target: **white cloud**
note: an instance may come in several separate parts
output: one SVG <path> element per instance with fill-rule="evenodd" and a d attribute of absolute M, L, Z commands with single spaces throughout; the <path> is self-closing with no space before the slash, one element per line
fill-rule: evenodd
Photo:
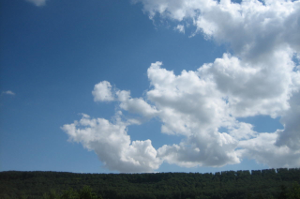
<path fill-rule="evenodd" d="M 256 138 L 248 140 L 240 141 L 239 146 L 241 149 L 236 152 L 242 157 L 247 157 L 253 159 L 262 164 L 268 165 L 268 166 L 273 168 L 288 167 L 298 167 L 300 164 L 300 155 L 299 150 L 297 151 L 294 150 L 285 145 L 279 146 L 276 145 L 276 140 L 278 137 L 278 133 L 276 132 L 274 133 L 263 133 L 259 134 Z"/>
<path fill-rule="evenodd" d="M 163 64 L 160 62 L 155 62 L 148 70 L 148 77 L 153 88 L 147 92 L 147 96 L 150 101 L 152 101 L 160 112 L 159 115 L 163 123 L 162 130 L 164 133 L 173 134 L 192 135 L 191 129 L 201 126 L 202 130 L 212 128 L 212 125 L 214 129 L 222 124 L 221 118 L 226 118 L 226 104 L 221 98 L 221 93 L 215 88 L 215 84 L 209 81 L 205 81 L 198 76 L 196 72 L 192 71 L 182 71 L 181 75 L 175 76 L 173 72 L 159 67 Z"/>
<path fill-rule="evenodd" d="M 267 61 L 257 66 L 226 54 L 211 64 L 206 64 L 195 71 L 182 71 L 181 75 L 176 76 L 173 72 L 161 68 L 162 62 L 153 63 L 148 70 L 148 77 L 153 88 L 147 92 L 147 98 L 157 106 L 162 123 L 162 132 L 169 134 L 181 134 L 188 137 L 178 145 L 164 146 L 158 150 L 160 157 L 168 162 L 189 167 L 198 165 L 203 166 L 221 166 L 227 164 L 239 163 L 243 157 L 248 156 L 270 166 L 295 166 L 300 162 L 299 150 L 299 138 L 298 133 L 300 129 L 297 119 L 299 115 L 298 106 L 294 105 L 300 98 L 295 93 L 299 88 L 300 73 L 293 71 L 294 66 L 289 53 L 274 53 L 271 64 Z M 282 134 L 289 137 L 278 139 L 286 145 L 278 147 L 275 142 L 278 133 L 270 132 L 271 136 L 264 136 L 254 131 L 251 124 L 236 121 L 236 117 L 247 117 L 257 115 L 269 115 L 273 117 L 283 116 L 283 124 L 285 124 L 285 130 Z M 217 132 L 222 127 L 226 128 L 228 133 Z M 256 141 L 261 144 L 253 146 Z M 277 157 L 276 152 L 282 155 Z M 288 119 L 283 115 L 288 114 Z M 273 150 L 274 154 L 270 155 Z"/>
<path fill-rule="evenodd" d="M 206 38 L 210 38 L 220 43 L 228 43 L 234 53 L 233 55 L 224 54 L 222 58 L 216 59 L 214 63 L 206 64 L 198 69 L 197 74 L 204 84 L 209 84 L 212 91 L 208 94 L 191 101 L 185 100 L 179 103 L 179 99 L 195 99 L 191 96 L 196 95 L 196 91 L 188 94 L 182 92 L 176 81 L 177 77 L 170 72 L 163 71 L 152 79 L 155 83 L 158 77 L 162 77 L 160 82 L 148 94 L 149 99 L 155 103 L 159 109 L 169 108 L 168 113 L 161 117 L 164 123 L 162 131 L 172 134 L 176 131 L 190 136 L 196 134 L 189 128 L 191 121 L 198 117 L 191 111 L 182 117 L 180 110 L 189 110 L 188 108 L 193 102 L 199 105 L 195 110 L 199 110 L 202 114 L 203 119 L 198 123 L 210 127 L 209 122 L 203 123 L 203 121 L 214 121 L 216 128 L 226 127 L 230 136 L 240 141 L 238 146 L 244 148 L 239 156 L 252 154 L 253 158 L 270 166 L 299 166 L 299 133 L 300 128 L 297 121 L 299 117 L 299 105 L 300 97 L 298 93 L 300 86 L 300 75 L 297 64 L 293 62 L 293 56 L 299 57 L 300 49 L 300 26 L 298 22 L 300 17 L 300 1 L 266 1 L 262 2 L 255 0 L 243 1 L 239 4 L 226 0 L 217 1 L 209 0 L 178 0 L 174 1 L 170 0 L 151 1 L 147 0 L 138 0 L 134 2 L 141 2 L 151 18 L 156 15 L 178 21 L 179 25 L 188 20 L 193 20 L 193 24 L 197 29 L 196 33 L 202 32 Z M 281 121 L 286 129 L 266 134 L 259 134 L 253 131 L 251 124 L 243 124 L 235 121 L 235 117 L 248 117 L 258 115 L 269 115 L 273 117 L 282 117 Z M 224 103 L 214 103 L 216 107 L 208 110 L 221 110 L 222 114 L 213 116 L 209 111 L 198 109 L 204 105 L 217 101 L 222 99 Z M 173 151 L 184 151 L 182 146 L 165 147 Z M 187 89 L 194 88 L 192 83 Z M 187 118 L 193 114 L 192 120 Z M 255 142 L 261 143 L 255 146 Z M 197 92 L 202 90 L 198 87 Z"/>
<path fill-rule="evenodd" d="M 94 86 L 94 91 L 93 89 L 92 93 L 94 97 L 94 101 L 113 101 L 114 99 L 114 97 L 112 91 L 111 92 L 112 87 L 110 83 L 106 81 L 102 81 Z"/>
<path fill-rule="evenodd" d="M 185 33 L 185 29 L 184 25 L 179 25 L 181 24 L 177 25 L 177 27 L 173 28 L 178 31 L 179 31 L 179 32 L 184 34 Z"/>
<path fill-rule="evenodd" d="M 16 95 L 13 91 L 7 90 L 9 91 L 3 91 L 2 94 L 11 95 Z"/>
<path fill-rule="evenodd" d="M 25 0 L 27 1 L 34 4 L 34 5 L 39 6 L 44 6 L 46 4 L 46 0 Z"/>
<path fill-rule="evenodd" d="M 128 111 L 132 113 L 141 114 L 142 116 L 150 118 L 155 116 L 157 114 L 157 110 L 154 108 L 141 98 L 132 98 L 130 95 L 130 91 L 120 90 L 116 88 L 112 91 L 112 87 L 110 83 L 106 81 L 102 81 L 94 86 L 94 91 L 93 89 L 92 93 L 94 97 L 94 101 L 119 101 L 120 103 L 120 108 L 124 110 Z"/>
<path fill-rule="evenodd" d="M 285 128 L 284 130 L 279 132 L 279 137 L 277 138 L 276 145 L 279 146 L 287 146 L 291 149 L 299 152 L 299 156 L 300 154 L 300 125 L 299 121 L 300 117 L 300 92 L 299 92 L 293 96 L 290 101 L 290 104 L 291 108 L 282 116 L 281 121 L 284 124 Z"/>
<path fill-rule="evenodd" d="M 119 91 L 115 94 L 118 96 L 118 100 L 120 101 L 120 108 L 129 112 L 139 114 L 147 118 L 151 118 L 156 116 L 158 112 L 155 108 L 150 105 L 145 101 L 141 98 L 131 98 L 130 93 L 130 91 L 126 91 L 122 90 L 123 91 Z"/>
<path fill-rule="evenodd" d="M 294 64 L 292 61 L 292 57 L 289 53 L 283 52 L 276 52 L 273 56 L 263 62 L 255 64 L 249 63 L 227 54 L 224 54 L 223 58 L 217 58 L 213 64 L 208 64 L 198 69 L 199 75 L 204 77 L 209 76 L 213 82 L 217 84 L 217 89 L 223 93 L 226 97 L 231 110 L 231 114 L 236 117 L 241 117 L 254 116 L 258 114 L 267 115 L 274 117 L 280 116 L 285 111 L 289 109 L 289 105 L 288 101 L 293 92 L 297 89 L 298 85 L 295 85 L 295 81 L 300 78 L 299 74 L 293 72 Z"/>
<path fill-rule="evenodd" d="M 158 168 L 161 163 L 160 159 L 157 156 L 157 152 L 152 145 L 150 140 L 140 141 L 131 141 L 129 135 L 127 135 L 127 126 L 130 124 L 122 122 L 118 115 L 114 124 L 103 118 L 92 119 L 87 115 L 83 115 L 83 118 L 79 121 L 75 121 L 71 124 L 65 124 L 62 128 L 69 136 L 69 141 L 79 142 L 86 148 L 89 150 L 94 150 L 105 166 L 111 170 L 117 170 L 121 172 L 150 172 Z"/>
<path fill-rule="evenodd" d="M 292 57 L 288 54 L 280 53 L 273 56 L 271 68 L 265 67 L 266 65 L 254 65 L 227 54 L 220 58 L 216 59 L 214 63 L 206 64 L 195 71 L 182 71 L 181 75 L 176 75 L 171 71 L 162 68 L 162 62 L 152 63 L 148 70 L 148 76 L 151 87 L 146 94 L 148 104 L 144 98 L 132 98 L 129 91 L 115 89 L 111 91 L 110 83 L 105 81 L 95 85 L 94 97 L 100 95 L 99 101 L 118 101 L 120 109 L 148 118 L 157 117 L 162 123 L 161 132 L 171 135 L 179 134 L 186 137 L 177 145 L 164 145 L 156 150 L 152 146 L 150 140 L 131 142 L 127 132 L 127 126 L 131 124 L 139 124 L 139 122 L 129 119 L 122 122 L 120 118 L 113 124 L 104 119 L 90 119 L 87 115 L 81 120 L 70 125 L 64 125 L 63 129 L 67 132 L 72 140 L 82 143 L 84 147 L 95 151 L 109 169 L 125 172 L 150 172 L 158 168 L 162 161 L 187 167 L 200 166 L 220 166 L 239 163 L 243 157 L 251 157 L 262 163 L 271 166 L 295 166 L 300 159 L 297 155 L 299 146 L 297 143 L 299 126 L 294 118 L 298 118 L 297 102 L 300 97 L 296 94 L 300 87 L 300 73 L 293 70 Z M 285 124 L 285 130 L 261 134 L 254 131 L 251 124 L 237 121 L 236 117 L 247 117 L 257 115 L 283 116 L 283 124 Z M 103 150 L 104 145 L 110 148 L 109 153 L 113 154 L 114 159 Z M 280 156 L 270 155 L 272 151 L 280 154 Z M 137 162 L 146 162 L 149 167 Z M 106 139 L 111 136 L 119 139 Z M 219 132 L 223 128 L 227 131 Z"/>
<path fill-rule="evenodd" d="M 144 6 L 144 10 L 148 12 L 151 19 L 157 14 L 165 18 L 169 18 L 181 22 L 187 19 L 194 21 L 194 25 L 197 29 L 197 32 L 203 32 L 206 36 L 214 39 L 219 42 L 229 43 L 234 52 L 248 61 L 255 61 L 263 59 L 270 53 L 287 46 L 299 53 L 300 51 L 300 36 L 298 33 L 300 29 L 298 21 L 300 14 L 300 1 L 265 1 L 265 4 L 257 0 L 242 1 L 241 4 L 233 3 L 228 0 L 222 0 L 219 2 L 212 0 L 201 0 L 197 1 L 193 0 L 137 0 L 133 2 L 141 2 Z"/>
<path fill-rule="evenodd" d="M 108 168 L 125 172 L 150 172 L 158 168 L 162 161 L 187 167 L 198 166 L 220 166 L 239 163 L 244 157 L 252 158 L 271 167 L 296 167 L 300 165 L 300 127 L 298 122 L 300 115 L 300 74 L 297 64 L 292 60 L 295 56 L 299 59 L 300 49 L 300 26 L 298 22 L 300 17 L 300 1 L 272 1 L 267 0 L 263 3 L 256 0 L 243 1 L 239 4 L 226 0 L 217 1 L 209 0 L 135 0 L 143 3 L 144 8 L 152 19 L 157 14 L 165 19 L 177 20 L 180 24 L 175 27 L 178 31 L 185 31 L 184 26 L 180 25 L 186 20 L 193 20 L 197 33 L 202 32 L 206 38 L 211 38 L 218 42 L 229 44 L 234 53 L 226 53 L 212 63 L 205 64 L 195 71 L 189 71 L 183 70 L 180 75 L 176 75 L 171 71 L 162 68 L 162 62 L 152 63 L 147 72 L 151 87 L 146 93 L 145 98 L 132 98 L 129 91 L 113 89 L 110 83 L 106 81 L 96 84 L 92 93 L 95 101 L 116 101 L 121 109 L 148 119 L 155 117 L 161 121 L 161 132 L 170 135 L 181 135 L 185 138 L 178 144 L 160 146 L 157 150 L 152 147 L 150 140 L 131 142 L 127 132 L 127 126 L 131 124 L 139 124 L 139 122 L 130 118 L 122 122 L 119 117 L 114 124 L 104 119 L 91 119 L 85 115 L 82 120 L 63 127 L 72 140 L 82 143 L 84 147 L 95 151 Z M 279 116 L 284 127 L 274 132 L 257 133 L 253 129 L 253 125 L 245 122 L 239 122 L 238 118 L 258 115 L 268 115 L 274 118 Z"/>
<path fill-rule="evenodd" d="M 176 164 L 180 166 L 188 167 L 201 166 L 215 166 L 219 167 L 228 164 L 235 164 L 240 162 L 238 155 L 235 151 L 237 145 L 237 141 L 230 136 L 229 134 L 225 133 L 212 132 L 206 131 L 204 132 L 193 130 L 194 136 L 189 136 L 186 141 L 183 141 L 178 145 L 175 144 L 171 146 L 165 145 L 158 149 L 158 153 L 161 158 L 171 164 Z"/>

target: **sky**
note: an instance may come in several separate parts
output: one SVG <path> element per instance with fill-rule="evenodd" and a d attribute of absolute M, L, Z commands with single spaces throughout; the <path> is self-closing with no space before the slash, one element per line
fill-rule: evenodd
<path fill-rule="evenodd" d="M 255 170 L 273 168 L 293 168 L 300 166 L 300 1 L 284 0 L 245 0 L 241 1 L 215 0 L 72 0 L 2 0 L 0 10 L 0 155 L 0 171 L 16 170 L 21 171 L 60 171 L 90 173 L 213 172 L 232 170 Z"/>

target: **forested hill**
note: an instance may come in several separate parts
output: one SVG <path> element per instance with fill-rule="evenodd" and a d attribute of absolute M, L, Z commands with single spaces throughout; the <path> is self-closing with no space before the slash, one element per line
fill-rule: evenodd
<path fill-rule="evenodd" d="M 60 172 L 22 172 L 14 171 L 0 172 L 0 198 L 55 198 L 79 198 L 78 193 L 87 185 L 93 193 L 93 198 L 113 199 L 114 198 L 126 199 L 143 198 L 164 199 L 168 198 L 183 199 L 189 198 L 194 199 L 215 199 L 264 198 L 268 199 L 287 198 L 300 198 L 300 169 L 267 169 L 269 170 L 243 171 L 228 171 L 214 174 L 210 173 L 203 174 L 197 173 L 165 173 L 143 174 L 83 174 Z"/>

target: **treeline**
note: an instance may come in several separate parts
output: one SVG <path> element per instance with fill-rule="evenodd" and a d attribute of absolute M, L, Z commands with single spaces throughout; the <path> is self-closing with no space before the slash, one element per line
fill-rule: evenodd
<path fill-rule="evenodd" d="M 22 172 L 14 171 L 0 172 L 0 198 L 25 198 L 29 199 L 44 198 L 88 198 L 119 199 L 137 199 L 141 198 L 150 199 L 223 199 L 263 199 L 300 199 L 300 169 L 282 169 L 272 169 L 251 171 L 226 171 L 214 174 L 210 173 L 164 173 L 142 174 L 83 174 L 60 172 Z"/>

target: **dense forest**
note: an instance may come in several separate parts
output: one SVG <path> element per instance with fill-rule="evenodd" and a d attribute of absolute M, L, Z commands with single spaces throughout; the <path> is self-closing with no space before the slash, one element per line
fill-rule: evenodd
<path fill-rule="evenodd" d="M 129 199 L 136 199 L 140 198 L 151 199 L 188 199 L 249 199 L 253 198 L 258 199 L 281 199 L 285 198 L 292 199 L 300 199 L 300 169 L 282 169 L 272 169 L 251 171 L 226 171 L 214 174 L 210 173 L 164 173 L 142 174 L 83 174 L 60 172 L 24 172 L 12 171 L 0 172 L 0 198 L 25 198 L 29 199 L 42 198 L 65 198 L 78 198 Z"/>

